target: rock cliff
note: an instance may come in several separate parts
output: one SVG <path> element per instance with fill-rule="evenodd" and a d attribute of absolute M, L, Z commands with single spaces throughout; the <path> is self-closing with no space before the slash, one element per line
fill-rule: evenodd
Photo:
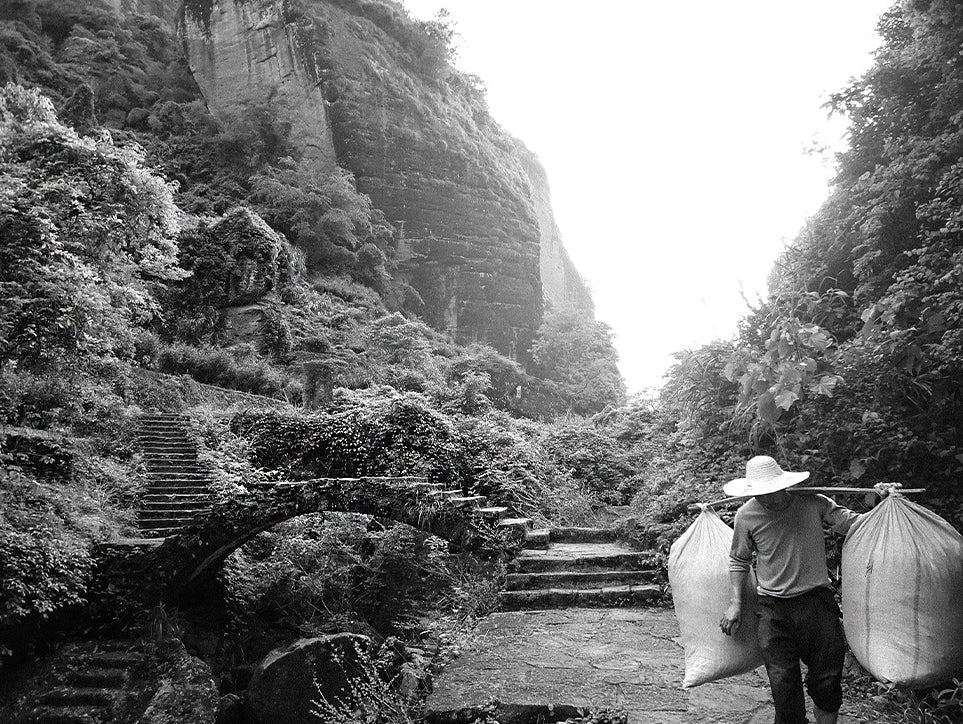
<path fill-rule="evenodd" d="M 548 176 L 537 155 L 518 140 L 521 161 L 531 184 L 540 233 L 540 273 L 545 301 L 558 307 L 571 306 L 594 313 L 594 304 L 587 286 L 565 249 L 553 212 Z"/>
<path fill-rule="evenodd" d="M 178 21 L 190 67 L 209 107 L 217 116 L 239 111 L 249 103 L 270 103 L 291 125 L 291 138 L 298 153 L 301 170 L 308 176 L 316 176 L 333 170 L 337 162 L 320 81 L 321 70 L 316 64 L 309 44 L 311 20 L 293 13 L 288 2 L 216 0 L 189 0 L 183 4 Z"/>
<path fill-rule="evenodd" d="M 489 115 L 483 95 L 470 78 L 452 70 L 426 36 L 394 3 L 370 0 L 187 0 L 180 8 L 178 25 L 194 76 L 214 114 L 230 114 L 250 102 L 268 103 L 290 123 L 302 173 L 309 179 L 340 165 L 354 173 L 358 186 L 395 226 L 397 274 L 417 291 L 406 304 L 436 328 L 451 333 L 458 342 L 485 341 L 523 363 L 529 361 L 531 343 L 542 316 L 544 300 L 559 304 L 569 302 L 591 309 L 591 297 L 564 251 L 551 211 L 547 179 L 535 156 L 512 139 Z M 161 0 L 122 0 L 132 3 L 169 5 Z"/>

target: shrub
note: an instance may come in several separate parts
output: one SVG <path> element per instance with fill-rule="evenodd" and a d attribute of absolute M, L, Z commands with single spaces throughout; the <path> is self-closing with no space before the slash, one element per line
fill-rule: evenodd
<path fill-rule="evenodd" d="M 272 397 L 281 397 L 288 383 L 285 376 L 260 359 L 243 364 L 238 364 L 231 352 L 222 348 L 200 348 L 178 343 L 163 347 L 158 357 L 158 371 L 174 374 L 186 374 L 200 382 L 204 383 Z"/>
<path fill-rule="evenodd" d="M 383 387 L 360 391 L 338 390 L 329 409 L 315 414 L 263 413 L 239 419 L 236 424 L 252 441 L 252 453 L 257 464 L 303 476 L 340 477 L 427 475 L 440 482 L 451 484 L 460 481 L 459 442 L 457 431 L 446 417 L 432 407 L 423 395 Z"/>
<path fill-rule="evenodd" d="M 147 330 L 139 330 L 135 333 L 134 342 L 134 347 L 133 362 L 141 366 L 149 368 L 156 368 L 160 354 L 162 344 L 158 336 L 152 332 Z"/>
<path fill-rule="evenodd" d="M 144 166 L 144 159 L 134 148 L 116 148 L 108 138 L 84 139 L 58 121 L 50 101 L 36 91 L 9 84 L 0 90 L 0 156 L 5 160 L 0 175 L 0 276 L 5 302 L 0 309 L 0 360 L 11 360 L 35 370 L 81 366 L 101 357 L 129 356 L 133 348 L 131 331 L 137 322 L 149 319 L 159 310 L 153 292 L 166 281 L 174 281 L 182 275 L 175 267 L 177 216 L 170 186 Z"/>

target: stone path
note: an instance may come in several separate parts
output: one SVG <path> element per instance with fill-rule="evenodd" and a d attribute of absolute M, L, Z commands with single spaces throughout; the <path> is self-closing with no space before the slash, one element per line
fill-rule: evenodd
<path fill-rule="evenodd" d="M 652 584 L 652 554 L 629 549 L 619 542 L 613 529 L 555 528 L 538 538 L 526 535 L 526 548 L 513 563 L 501 599 L 504 611 L 482 619 L 459 657 L 438 676 L 426 707 L 429 712 L 443 713 L 485 705 L 494 700 L 506 705 L 564 705 L 592 709 L 624 709 L 633 724 L 768 724 L 774 718 L 764 669 L 683 691 L 684 655 L 673 610 L 639 606 L 662 592 L 659 586 Z M 849 701 L 843 707 L 839 721 L 844 724 L 867 721 Z"/>
<path fill-rule="evenodd" d="M 145 538 L 162 538 L 176 534 L 198 516 L 204 516 L 210 512 L 210 475 L 200 464 L 197 457 L 197 447 L 186 418 L 182 415 L 170 413 L 152 413 L 141 416 L 137 432 L 147 470 L 149 482 L 138 513 L 138 527 Z"/>
<path fill-rule="evenodd" d="M 624 708 L 633 724 L 672 724 L 702 722 L 709 724 L 769 724 L 773 716 L 763 670 L 685 691 L 680 688 L 685 664 L 672 610 L 649 608 L 568 609 L 496 613 L 481 621 L 472 639 L 460 655 L 436 681 L 426 708 L 441 711 L 483 704 L 493 699 L 512 704 L 552 703 L 595 708 Z"/>
<path fill-rule="evenodd" d="M 143 668 L 147 658 L 139 646 L 127 641 L 102 641 L 97 643 L 69 644 L 60 651 L 53 669 L 49 674 L 50 683 L 57 684 L 35 698 L 24 702 L 22 713 L 13 720 L 20 724 L 88 724 L 95 722 L 112 721 L 121 717 L 129 698 L 129 687 L 135 671 Z"/>
<path fill-rule="evenodd" d="M 502 610 L 543 609 L 597 606 L 627 606 L 643 604 L 661 595 L 662 587 L 653 583 L 656 573 L 653 553 L 634 550 L 618 541 L 616 529 L 606 528 L 559 528 L 544 529 L 545 536 L 526 536 L 523 552 L 511 562 L 505 590 L 499 593 Z"/>

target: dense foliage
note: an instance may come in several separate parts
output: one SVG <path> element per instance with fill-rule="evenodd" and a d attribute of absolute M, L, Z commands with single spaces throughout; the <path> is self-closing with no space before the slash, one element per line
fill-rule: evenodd
<path fill-rule="evenodd" d="M 168 184 L 145 168 L 135 150 L 117 148 L 105 137 L 98 141 L 83 137 L 59 123 L 49 101 L 38 93 L 10 84 L 0 90 L 0 232 L 5 240 L 0 251 L 0 287 L 4 300 L 0 316 L 0 359 L 36 369 L 87 362 L 93 357 L 128 356 L 132 349 L 131 329 L 135 324 L 147 322 L 160 311 L 152 292 L 157 285 L 181 276 L 175 264 L 176 210 Z"/>
<path fill-rule="evenodd" d="M 617 366 L 617 354 L 614 349 L 612 332 L 606 324 L 597 321 L 583 309 L 567 307 L 559 309 L 549 309 L 533 343 L 534 372 L 545 381 L 538 389 L 547 398 L 536 406 L 558 414 L 568 412 L 584 415 L 596 413 L 608 406 L 624 405 L 626 394 L 625 385 Z"/>
<path fill-rule="evenodd" d="M 301 408 L 238 418 L 233 431 L 210 420 L 200 427 L 201 459 L 215 468 L 214 495 L 230 496 L 255 483 L 302 475 L 427 474 L 452 486 L 491 495 L 540 521 L 590 522 L 603 500 L 621 502 L 632 490 L 609 491 L 625 467 L 606 459 L 614 450 L 594 423 L 572 418 L 556 425 L 531 422 L 565 412 L 594 412 L 623 400 L 609 330 L 588 317 L 551 314 L 539 334 L 539 363 L 529 371 L 482 343 L 462 347 L 401 309 L 413 292 L 394 276 L 393 230 L 345 170 L 310 179 L 294 171 L 289 125 L 267 104 L 252 105 L 217 120 L 209 113 L 186 67 L 178 41 L 153 18 L 112 12 L 108 4 L 21 0 L 0 4 L 0 74 L 9 82 L 0 92 L 0 291 L 0 423 L 56 435 L 71 452 L 68 467 L 56 455 L 25 458 L 19 450 L 0 449 L 2 488 L 0 646 L 21 646 L 12 632 L 32 635 L 66 611 L 84 604 L 96 542 L 130 534 L 145 475 L 138 465 L 131 422 L 142 409 L 180 409 L 208 393 L 182 379 L 291 401 Z M 374 625 L 381 632 L 406 630 L 417 607 L 429 599 L 456 618 L 489 604 L 494 578 L 481 579 L 423 535 L 363 520 L 334 526 L 311 519 L 270 532 L 232 559 L 224 574 L 234 624 L 254 629 L 274 622 L 285 632 Z M 363 3 L 351 7 L 401 43 L 413 73 L 442 81 L 451 52 L 451 29 L 443 17 L 420 25 L 390 4 Z M 489 123 L 478 89 L 469 83 L 455 93 L 480 124 Z M 520 171 L 480 157 L 493 183 L 521 184 Z M 305 586 L 304 570 L 331 578 L 319 586 Z M 434 122 L 449 123 L 440 100 Z M 333 542 L 332 530 L 351 540 Z"/>
<path fill-rule="evenodd" d="M 963 467 L 963 230 L 960 223 L 963 141 L 963 61 L 958 53 L 963 37 L 963 11 L 957 2 L 918 0 L 899 4 L 879 20 L 883 42 L 871 71 L 831 98 L 830 107 L 851 119 L 850 147 L 838 157 L 838 173 L 829 198 L 778 260 L 770 281 L 770 297 L 745 319 L 734 343 L 716 343 L 681 355 L 662 394 L 662 407 L 670 417 L 663 473 L 649 481 L 649 493 L 666 493 L 658 509 L 665 516 L 687 497 L 714 497 L 720 482 L 737 475 L 746 455 L 772 453 L 787 467 L 812 470 L 814 483 L 866 484 L 888 479 L 927 489 L 926 502 L 960 527 L 963 523 L 963 491 L 958 483 Z"/>

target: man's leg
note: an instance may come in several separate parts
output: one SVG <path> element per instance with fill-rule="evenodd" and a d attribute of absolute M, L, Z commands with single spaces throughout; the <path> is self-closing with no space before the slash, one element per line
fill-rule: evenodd
<path fill-rule="evenodd" d="M 806 724 L 805 704 L 799 663 L 800 655 L 792 631 L 791 625 L 787 619 L 787 602 L 770 599 L 759 604 L 759 614 L 758 637 L 770 684 L 775 710 L 775 724 Z"/>
<path fill-rule="evenodd" d="M 842 699 L 841 679 L 845 656 L 845 640 L 838 606 L 829 589 L 819 589 L 809 596 L 807 602 L 810 612 L 806 619 L 806 635 L 800 637 L 802 659 L 808 667 L 806 686 L 814 705 L 817 724 L 835 724 Z"/>
<path fill-rule="evenodd" d="M 816 724 L 837 724 L 838 715 L 838 711 L 830 712 L 823 712 L 818 706 L 814 705 L 814 713 Z"/>

